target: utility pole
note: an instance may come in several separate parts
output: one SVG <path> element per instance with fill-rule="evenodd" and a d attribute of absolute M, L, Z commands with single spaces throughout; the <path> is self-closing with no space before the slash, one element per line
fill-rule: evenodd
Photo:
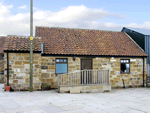
<path fill-rule="evenodd" d="M 30 92 L 34 91 L 33 90 L 33 0 L 30 0 Z"/>

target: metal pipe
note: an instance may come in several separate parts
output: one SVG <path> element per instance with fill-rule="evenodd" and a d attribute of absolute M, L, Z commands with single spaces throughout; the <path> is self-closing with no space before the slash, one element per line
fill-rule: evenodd
<path fill-rule="evenodd" d="M 33 0 L 30 0 L 30 92 L 34 91 L 33 90 Z"/>
<path fill-rule="evenodd" d="M 41 54 L 43 54 L 43 42 L 41 42 Z"/>
<path fill-rule="evenodd" d="M 7 52 L 7 86 L 9 86 L 9 58 L 8 49 Z"/>
<path fill-rule="evenodd" d="M 144 56 L 143 58 L 143 88 L 144 86 L 144 73 L 145 65 Z"/>

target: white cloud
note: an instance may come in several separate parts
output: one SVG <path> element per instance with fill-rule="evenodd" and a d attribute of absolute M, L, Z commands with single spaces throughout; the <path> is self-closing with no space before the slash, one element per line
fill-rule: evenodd
<path fill-rule="evenodd" d="M 141 25 L 139 25 L 135 23 L 128 24 L 126 25 L 124 24 L 120 25 L 116 23 L 112 22 L 103 22 L 102 19 L 109 18 L 118 19 L 122 19 L 126 18 L 126 16 L 122 14 L 114 13 L 104 10 L 104 8 L 98 9 L 90 9 L 83 5 L 79 5 L 81 6 L 71 6 L 64 8 L 63 7 L 60 11 L 54 12 L 53 12 L 49 10 L 44 11 L 37 8 L 34 8 L 34 24 L 33 22 L 34 28 L 33 26 L 34 30 L 35 30 L 35 26 L 39 26 L 58 27 L 64 27 L 75 28 L 90 29 L 109 30 L 113 31 L 116 30 L 121 31 L 122 27 L 130 27 L 145 28 L 150 29 L 150 22 L 146 22 Z M 26 13 L 11 14 L 9 9 L 13 7 L 13 5 L 6 6 L 2 3 L 0 3 L 0 35 L 29 35 L 30 33 L 30 12 Z M 34 32 L 33 34 L 35 34 L 35 31 Z"/>
<path fill-rule="evenodd" d="M 17 8 L 21 9 L 26 9 L 27 7 L 27 5 L 24 5 Z"/>
<path fill-rule="evenodd" d="M 13 5 L 9 5 L 7 6 L 9 9 L 13 8 Z"/>

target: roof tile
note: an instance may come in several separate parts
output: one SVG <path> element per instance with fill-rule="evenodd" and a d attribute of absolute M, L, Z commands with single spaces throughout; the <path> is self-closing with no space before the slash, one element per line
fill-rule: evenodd
<path fill-rule="evenodd" d="M 29 37 L 19 36 L 13 36 L 15 37 L 11 36 L 7 36 L 6 41 L 4 46 L 4 50 L 19 51 L 19 50 L 22 51 L 30 51 L 30 38 Z M 33 51 L 41 51 L 41 38 L 39 37 L 34 37 L 33 40 Z"/>
<path fill-rule="evenodd" d="M 0 53 L 4 53 L 3 50 L 4 50 L 4 46 L 6 38 L 7 37 L 1 36 L 0 39 Z"/>
<path fill-rule="evenodd" d="M 36 32 L 35 36 L 39 36 L 41 37 L 43 42 L 44 42 L 44 53 L 47 54 L 65 54 L 84 55 L 102 55 L 121 56 L 147 56 L 147 54 L 142 51 L 124 32 L 116 32 L 108 31 L 92 30 L 78 29 L 62 28 L 58 28 L 40 27 L 36 27 Z"/>

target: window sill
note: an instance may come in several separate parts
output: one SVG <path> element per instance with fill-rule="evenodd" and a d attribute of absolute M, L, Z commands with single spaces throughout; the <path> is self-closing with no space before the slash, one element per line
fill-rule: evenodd
<path fill-rule="evenodd" d="M 120 72 L 120 74 L 130 74 L 130 72 L 126 73 Z"/>
<path fill-rule="evenodd" d="M 55 75 L 63 74 L 67 74 L 65 73 L 55 73 Z"/>

